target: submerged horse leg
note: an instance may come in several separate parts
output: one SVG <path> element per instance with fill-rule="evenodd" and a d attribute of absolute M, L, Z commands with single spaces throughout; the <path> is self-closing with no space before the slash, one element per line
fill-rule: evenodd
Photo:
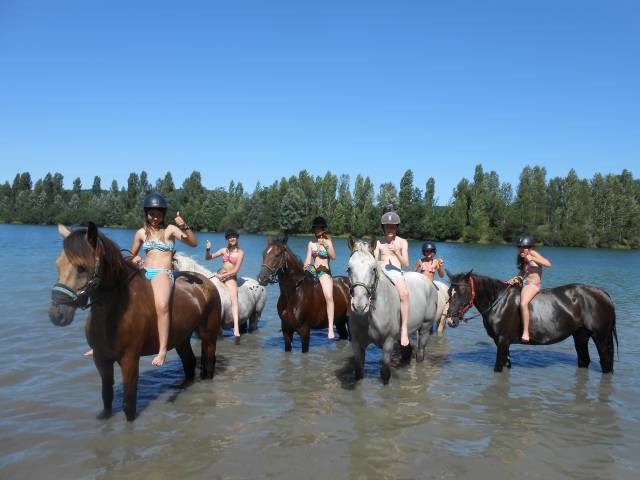
<path fill-rule="evenodd" d="M 388 384 L 390 377 L 391 373 L 390 363 L 391 365 L 391 358 L 393 350 L 394 343 L 394 339 L 391 335 L 385 339 L 383 346 L 383 354 L 381 372 L 381 377 L 384 385 Z"/>
<path fill-rule="evenodd" d="M 338 333 L 340 340 L 344 340 L 349 338 L 349 334 L 346 319 L 337 319 L 334 324 Z"/>
<path fill-rule="evenodd" d="M 298 330 L 298 334 L 299 334 L 301 338 L 302 348 L 302 353 L 306 353 L 309 351 L 310 339 L 310 327 L 308 323 L 304 323 Z"/>
<path fill-rule="evenodd" d="M 578 359 L 578 368 L 587 368 L 590 363 L 590 357 L 588 349 L 588 345 L 590 334 L 585 328 L 581 328 L 573 334 L 575 348 L 577 353 Z"/>
<path fill-rule="evenodd" d="M 599 354 L 602 373 L 613 373 L 614 355 L 613 338 L 613 334 L 610 332 L 606 339 L 601 336 L 593 336 L 594 340 Z"/>
<path fill-rule="evenodd" d="M 124 389 L 123 400 L 123 408 L 127 421 L 131 421 L 135 420 L 136 414 L 137 390 L 139 371 L 139 355 L 130 354 L 121 358 L 119 361 L 122 373 L 122 380 Z"/>
<path fill-rule="evenodd" d="M 284 340 L 284 348 L 285 352 L 291 352 L 292 350 L 292 343 L 294 330 L 287 325 L 286 325 L 284 321 L 281 323 L 281 327 Z"/>
<path fill-rule="evenodd" d="M 354 356 L 354 369 L 355 379 L 358 380 L 362 379 L 364 375 L 364 371 L 365 353 L 366 347 L 358 341 L 352 339 L 351 343 L 352 349 Z"/>
<path fill-rule="evenodd" d="M 102 380 L 102 389 L 103 411 L 96 417 L 99 419 L 104 419 L 109 418 L 112 414 L 112 403 L 114 394 L 113 390 L 114 380 L 114 364 L 113 360 L 108 360 L 101 357 L 94 353 L 94 362 Z"/>
<path fill-rule="evenodd" d="M 212 379 L 214 375 L 216 359 L 217 338 L 218 332 L 222 330 L 219 319 L 215 317 L 216 313 L 212 310 L 209 314 L 208 320 L 206 325 L 201 326 L 198 330 L 201 340 L 201 379 Z M 191 339 L 187 339 L 187 344 Z"/>
<path fill-rule="evenodd" d="M 496 358 L 494 369 L 495 372 L 502 372 L 504 366 L 505 366 L 508 362 L 510 366 L 509 351 L 509 340 L 505 337 L 500 336 L 498 339 L 494 339 L 497 347 Z"/>
<path fill-rule="evenodd" d="M 181 345 L 176 346 L 176 350 L 182 362 L 183 368 L 185 374 L 185 378 L 183 386 L 185 386 L 193 381 L 195 374 L 196 358 L 191 347 L 190 338 L 187 338 Z"/>

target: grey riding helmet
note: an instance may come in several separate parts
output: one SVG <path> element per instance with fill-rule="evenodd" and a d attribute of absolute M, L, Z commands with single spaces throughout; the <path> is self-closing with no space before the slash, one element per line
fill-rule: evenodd
<path fill-rule="evenodd" d="M 399 215 L 395 212 L 391 211 L 382 215 L 381 220 L 381 224 L 384 225 L 399 225 L 401 222 Z"/>
<path fill-rule="evenodd" d="M 523 248 L 529 248 L 533 247 L 534 242 L 531 236 L 527 234 L 524 234 L 519 237 L 517 244 L 518 247 Z"/>

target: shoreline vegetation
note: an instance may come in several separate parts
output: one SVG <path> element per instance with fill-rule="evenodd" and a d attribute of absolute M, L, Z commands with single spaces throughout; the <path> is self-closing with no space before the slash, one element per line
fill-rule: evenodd
<path fill-rule="evenodd" d="M 330 234 L 338 238 L 352 236 L 364 238 L 380 232 L 380 216 L 392 206 L 402 218 L 400 234 L 412 240 L 428 239 L 443 242 L 489 244 L 510 244 L 523 232 L 531 234 L 537 243 L 552 246 L 597 247 L 624 249 L 640 249 L 640 182 L 626 169 L 619 174 L 595 174 L 592 179 L 580 179 L 572 168 L 565 177 L 546 178 L 546 170 L 538 166 L 523 168 L 515 191 L 511 184 L 500 181 L 496 171 L 485 172 L 482 165 L 476 165 L 472 180 L 460 179 L 447 203 L 441 206 L 435 196 L 435 178 L 424 179 L 424 189 L 416 186 L 413 171 L 406 170 L 398 187 L 390 182 L 382 183 L 376 191 L 369 177 L 358 175 L 353 183 L 348 175 L 336 175 L 328 171 L 323 177 L 312 176 L 305 170 L 264 187 L 258 182 L 250 194 L 242 184 L 232 181 L 227 188 L 206 189 L 202 184 L 200 172 L 195 171 L 176 189 L 170 171 L 152 185 L 145 171 L 129 174 L 126 188 L 113 179 L 109 189 L 103 189 L 101 177 L 95 176 L 91 189 L 84 189 L 78 177 L 69 191 L 63 188 L 63 174 L 50 173 L 34 182 L 28 172 L 17 173 L 12 183 L 0 184 L 0 223 L 45 224 L 82 224 L 92 221 L 101 226 L 132 229 L 142 223 L 142 198 L 152 190 L 166 196 L 169 203 L 169 219 L 179 210 L 195 230 L 217 232 L 233 227 L 245 232 L 279 236 L 285 231 L 290 235 L 308 235 L 312 218 L 320 214 L 328 219 Z"/>

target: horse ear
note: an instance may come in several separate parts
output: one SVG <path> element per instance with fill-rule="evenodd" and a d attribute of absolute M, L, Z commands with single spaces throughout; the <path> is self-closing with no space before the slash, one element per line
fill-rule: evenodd
<path fill-rule="evenodd" d="M 369 244 L 369 250 L 372 254 L 375 250 L 377 242 L 377 238 L 375 235 L 371 235 L 370 241 Z"/>
<path fill-rule="evenodd" d="M 70 235 L 71 231 L 65 226 L 62 224 L 58 224 L 58 231 L 60 235 L 64 238 L 66 238 Z"/>
<path fill-rule="evenodd" d="M 288 241 L 288 232 L 285 232 L 284 236 L 282 240 L 283 245 L 286 245 Z"/>
<path fill-rule="evenodd" d="M 353 254 L 354 246 L 354 240 L 352 235 L 350 234 L 348 238 L 348 247 L 351 253 L 352 252 Z"/>
<path fill-rule="evenodd" d="M 455 275 L 453 274 L 445 268 L 445 272 L 450 280 L 451 279 L 453 279 L 451 278 Z"/>
<path fill-rule="evenodd" d="M 467 279 L 472 275 L 473 269 L 470 270 L 470 271 L 465 274 L 465 278 L 467 278 Z"/>
<path fill-rule="evenodd" d="M 268 236 L 267 241 L 268 241 L 268 245 L 271 246 L 273 244 L 273 240 L 271 236 Z"/>
<path fill-rule="evenodd" d="M 87 239 L 94 249 L 97 247 L 98 234 L 98 230 L 96 225 L 92 222 L 89 222 L 87 232 Z"/>

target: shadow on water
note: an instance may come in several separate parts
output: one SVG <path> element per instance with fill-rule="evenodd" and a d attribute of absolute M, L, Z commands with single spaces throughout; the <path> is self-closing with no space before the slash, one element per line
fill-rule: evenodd
<path fill-rule="evenodd" d="M 167 403 L 174 403 L 182 392 L 195 383 L 201 381 L 199 377 L 200 367 L 200 357 L 196 357 L 196 375 L 194 381 L 190 382 L 186 382 L 184 378 L 184 372 L 182 364 L 180 360 L 170 361 L 166 362 L 164 366 L 160 368 L 156 368 L 140 373 L 138 381 L 137 398 L 137 417 L 153 402 L 156 401 L 159 397 L 168 392 L 174 392 L 166 399 Z M 123 404 L 123 384 L 119 382 L 114 385 L 114 395 L 112 413 L 115 414 L 122 412 Z M 215 369 L 216 374 L 225 372 L 228 366 L 228 362 L 226 358 L 217 354 Z M 141 357 L 141 361 L 144 361 L 145 357 Z"/>
<path fill-rule="evenodd" d="M 510 354 L 511 360 L 514 367 L 536 368 L 544 368 L 560 364 L 577 366 L 577 358 L 575 354 L 553 351 L 543 348 L 532 348 L 528 347 L 525 349 L 518 349 L 510 348 Z M 476 350 L 449 354 L 449 360 L 468 362 L 493 367 L 495 363 L 496 355 L 496 347 L 490 344 L 480 344 Z"/>

